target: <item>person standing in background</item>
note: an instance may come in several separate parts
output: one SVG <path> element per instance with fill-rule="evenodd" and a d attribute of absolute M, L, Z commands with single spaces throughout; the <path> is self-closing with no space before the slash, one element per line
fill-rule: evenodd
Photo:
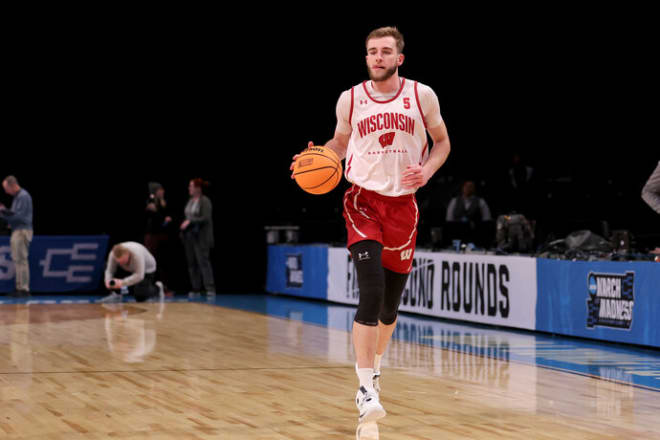
<path fill-rule="evenodd" d="M 492 220 L 491 212 L 486 201 L 482 198 L 476 195 L 476 187 L 473 181 L 464 181 L 462 188 L 462 195 L 454 197 L 449 204 L 446 215 L 446 221 L 463 222 L 473 223 L 476 222 L 483 222 Z"/>
<path fill-rule="evenodd" d="M 165 191 L 161 184 L 156 182 L 151 182 L 148 184 L 149 190 L 149 197 L 145 209 L 146 219 L 145 236 L 144 238 L 145 246 L 150 252 L 156 256 L 158 248 L 163 241 L 167 239 L 166 228 L 172 219 L 168 214 L 167 204 L 165 198 Z"/>
<path fill-rule="evenodd" d="M 29 297 L 30 293 L 29 252 L 29 247 L 33 237 L 33 205 L 31 196 L 25 189 L 21 188 L 16 178 L 10 175 L 3 180 L 2 185 L 5 192 L 13 197 L 11 209 L 7 209 L 4 205 L 0 203 L 0 214 L 5 220 L 12 231 L 10 241 L 12 259 L 15 265 L 16 271 L 16 290 L 11 296 L 20 297 Z"/>
<path fill-rule="evenodd" d="M 203 192 L 203 188 L 209 187 L 209 183 L 199 177 L 190 181 L 188 189 L 190 198 L 184 210 L 185 219 L 180 227 L 188 268 L 193 295 L 202 292 L 202 287 L 208 296 L 215 296 L 215 287 L 213 269 L 210 259 L 210 252 L 214 245 L 214 238 L 211 200 Z"/>
<path fill-rule="evenodd" d="M 520 152 L 514 152 L 511 157 L 511 164 L 507 171 L 506 180 L 506 190 L 504 196 L 504 204 L 507 211 L 522 214 L 529 218 L 536 218 L 538 199 L 536 193 L 536 184 L 537 178 L 534 168 L 527 164 Z"/>
<path fill-rule="evenodd" d="M 155 258 L 159 262 L 156 275 L 158 279 L 163 281 L 167 292 L 169 283 L 166 277 L 168 266 L 166 262 L 168 259 L 167 251 L 169 239 L 168 228 L 172 221 L 172 217 L 168 215 L 168 207 L 165 198 L 165 191 L 162 185 L 156 182 L 149 182 L 148 186 L 149 192 L 149 197 L 145 209 L 145 228 L 144 245 Z"/>
<path fill-rule="evenodd" d="M 655 211 L 660 215 L 660 160 L 657 166 L 647 181 L 642 191 L 642 199 Z M 655 261 L 660 262 L 660 247 L 656 247 L 654 251 L 652 251 L 656 256 Z"/>
<path fill-rule="evenodd" d="M 655 211 L 660 215 L 660 160 L 657 166 L 647 181 L 642 191 L 642 199 Z"/>

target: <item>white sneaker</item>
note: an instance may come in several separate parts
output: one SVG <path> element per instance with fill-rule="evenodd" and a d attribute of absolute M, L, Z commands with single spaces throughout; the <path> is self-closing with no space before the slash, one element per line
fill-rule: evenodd
<path fill-rule="evenodd" d="M 163 283 L 160 281 L 156 281 L 155 284 L 158 287 L 159 291 L 158 296 L 159 294 L 159 301 L 164 301 L 165 296 Z"/>
<path fill-rule="evenodd" d="M 379 384 L 380 372 L 379 370 L 374 370 L 373 379 L 373 386 L 376 392 L 379 394 L 381 389 Z M 355 363 L 355 369 L 357 375 L 358 369 L 358 365 L 359 364 Z"/>
<path fill-rule="evenodd" d="M 385 410 L 379 402 L 378 394 L 372 390 L 368 390 L 361 386 L 358 391 L 356 397 L 356 405 L 359 411 L 359 423 L 373 422 L 385 416 L 386 414 Z"/>
<path fill-rule="evenodd" d="M 379 382 L 380 376 L 380 371 L 378 371 L 374 370 L 373 381 L 373 386 L 376 392 L 379 394 L 381 390 Z"/>
<path fill-rule="evenodd" d="M 115 292 L 112 292 L 111 294 L 97 301 L 99 303 L 120 303 L 122 299 L 120 295 Z"/>

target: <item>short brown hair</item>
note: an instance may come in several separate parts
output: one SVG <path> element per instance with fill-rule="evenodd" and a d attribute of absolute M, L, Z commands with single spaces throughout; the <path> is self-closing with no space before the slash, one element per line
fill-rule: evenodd
<path fill-rule="evenodd" d="M 125 247 L 120 244 L 113 246 L 112 253 L 116 260 L 120 258 L 124 255 L 130 251 Z"/>
<path fill-rule="evenodd" d="M 15 176 L 11 175 L 8 175 L 4 180 L 4 181 L 7 185 L 16 186 L 18 185 L 18 182 Z"/>
<path fill-rule="evenodd" d="M 397 28 L 388 26 L 389 27 L 382 27 L 374 30 L 367 36 L 365 44 L 368 48 L 368 43 L 370 39 L 392 36 L 395 40 L 398 53 L 403 53 L 404 45 L 404 41 L 403 36 Z"/>

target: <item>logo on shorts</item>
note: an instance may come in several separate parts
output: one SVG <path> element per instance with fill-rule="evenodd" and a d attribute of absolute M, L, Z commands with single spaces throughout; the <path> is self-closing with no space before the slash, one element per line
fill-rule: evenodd
<path fill-rule="evenodd" d="M 629 330 L 632 324 L 634 300 L 634 272 L 628 271 L 625 275 L 619 274 L 589 273 L 587 281 L 588 296 L 587 301 L 587 328 L 593 328 L 597 326 L 624 329 Z"/>
<path fill-rule="evenodd" d="M 411 249 L 402 250 L 400 256 L 402 261 L 407 260 L 409 260 L 412 256 L 413 250 Z"/>
<path fill-rule="evenodd" d="M 379 141 L 382 147 L 382 148 L 386 148 L 387 146 L 391 146 L 393 143 L 394 138 L 396 133 L 394 132 L 390 132 L 384 134 L 379 137 Z"/>
<path fill-rule="evenodd" d="M 365 261 L 370 259 L 370 256 L 368 251 L 366 251 L 362 253 L 358 252 L 358 261 Z"/>

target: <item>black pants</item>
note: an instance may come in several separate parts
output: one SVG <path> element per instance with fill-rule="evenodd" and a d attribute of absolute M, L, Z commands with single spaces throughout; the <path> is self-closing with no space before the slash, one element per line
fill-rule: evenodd
<path fill-rule="evenodd" d="M 210 247 L 205 243 L 199 240 L 191 233 L 184 233 L 183 241 L 186 257 L 192 290 L 194 292 L 202 292 L 202 286 L 206 292 L 215 292 L 215 287 L 213 269 L 210 259 Z"/>
<path fill-rule="evenodd" d="M 144 280 L 134 285 L 128 287 L 129 294 L 132 294 L 137 302 L 144 302 L 150 298 L 158 296 L 159 288 L 154 284 L 157 280 L 155 273 L 145 274 Z M 121 269 L 119 269 L 116 275 L 129 275 L 131 274 Z"/>
<path fill-rule="evenodd" d="M 145 274 L 145 278 L 140 282 L 132 286 L 127 287 L 129 291 L 135 298 L 136 302 L 143 302 L 150 298 L 158 295 L 159 288 L 155 284 L 156 280 L 156 276 L 155 272 L 150 274 Z"/>

